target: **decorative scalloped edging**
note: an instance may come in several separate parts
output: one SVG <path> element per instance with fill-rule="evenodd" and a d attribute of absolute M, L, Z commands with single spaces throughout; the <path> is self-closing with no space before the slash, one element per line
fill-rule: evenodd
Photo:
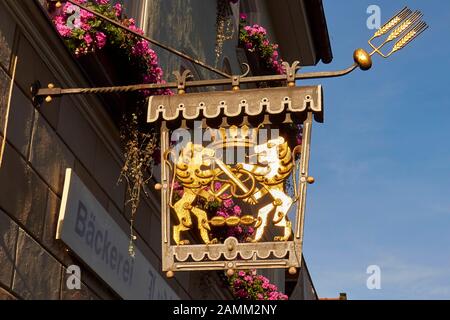
<path fill-rule="evenodd" d="M 268 258 L 272 255 L 278 259 L 285 259 L 289 252 L 294 250 L 294 242 L 290 241 L 286 242 L 245 243 L 238 243 L 237 238 L 229 237 L 223 244 L 201 245 L 196 245 L 176 246 L 172 247 L 175 260 L 178 262 L 185 262 L 189 259 L 198 262 L 208 259 L 210 261 L 218 261 L 221 259 L 225 261 L 232 261 L 237 260 L 239 256 L 242 260 L 259 259 L 263 260 Z"/>
<path fill-rule="evenodd" d="M 235 117 L 243 115 L 254 116 L 266 112 L 269 114 L 278 114 L 288 111 L 295 113 L 303 112 L 310 110 L 316 113 L 322 113 L 322 107 L 321 100 L 322 90 L 321 86 L 311 86 L 313 87 L 274 88 L 261 90 L 257 89 L 211 93 L 206 96 L 203 94 L 191 94 L 168 96 L 154 96 L 149 98 L 148 111 L 148 123 L 152 123 L 161 119 L 169 121 L 181 118 L 189 120 L 197 119 L 202 117 L 211 119 L 217 117 L 222 113 L 228 117 Z"/>

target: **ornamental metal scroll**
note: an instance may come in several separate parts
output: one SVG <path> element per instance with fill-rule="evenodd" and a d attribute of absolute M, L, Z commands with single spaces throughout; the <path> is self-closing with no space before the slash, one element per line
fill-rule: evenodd
<path fill-rule="evenodd" d="M 161 183 L 158 187 L 161 191 L 162 243 L 163 269 L 170 278 L 177 271 L 209 270 L 234 270 L 254 268 L 288 268 L 293 274 L 301 265 L 303 230 L 307 184 L 315 181 L 308 173 L 312 118 L 322 122 L 322 86 L 307 87 L 288 87 L 178 95 L 174 96 L 156 96 L 149 99 L 148 122 L 161 126 Z"/>

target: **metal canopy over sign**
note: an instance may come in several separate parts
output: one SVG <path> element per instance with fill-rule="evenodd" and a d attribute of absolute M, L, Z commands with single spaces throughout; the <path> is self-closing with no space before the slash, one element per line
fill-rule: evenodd
<path fill-rule="evenodd" d="M 309 87 L 286 87 L 168 96 L 156 96 L 149 99 L 148 123 L 159 123 L 161 129 L 162 181 L 161 185 L 163 269 L 170 276 L 177 271 L 225 269 L 230 270 L 257 268 L 289 268 L 293 274 L 301 265 L 303 230 L 307 184 L 314 181 L 308 174 L 308 168 L 312 121 L 314 116 L 320 123 L 323 118 L 322 86 Z M 209 210 L 209 206 L 227 206 L 226 202 L 239 205 L 239 215 L 217 214 L 218 210 Z M 246 238 L 232 232 L 246 228 L 253 230 Z M 294 138 L 301 135 L 301 141 Z"/>
<path fill-rule="evenodd" d="M 179 119 L 193 120 L 198 119 L 214 119 L 218 117 L 259 116 L 262 114 L 275 115 L 291 112 L 295 114 L 304 113 L 311 110 L 315 113 L 317 121 L 323 122 L 321 99 L 322 90 L 321 86 L 312 86 L 299 88 L 293 87 L 283 87 L 267 89 L 261 89 L 230 91 L 180 95 L 174 96 L 154 96 L 149 98 L 148 122 L 151 123 L 161 120 L 173 121 Z"/>

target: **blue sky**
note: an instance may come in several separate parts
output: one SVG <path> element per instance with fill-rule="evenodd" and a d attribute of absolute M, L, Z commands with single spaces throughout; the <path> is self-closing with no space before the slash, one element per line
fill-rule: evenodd
<path fill-rule="evenodd" d="M 450 81 L 450 2 L 438 0 L 406 1 L 324 0 L 334 59 L 332 64 L 303 69 L 304 71 L 341 69 L 351 64 L 353 50 L 359 47 L 367 48 L 367 41 L 374 32 L 366 27 L 367 7 L 373 4 L 380 6 L 383 23 L 405 5 L 423 12 L 430 28 L 410 45 L 387 60 L 374 57 L 374 67 L 368 72 L 357 71 L 344 78 L 305 82 L 304 84 L 323 83 L 325 95 L 325 124 L 315 124 L 313 131 L 311 171 L 317 182 L 309 188 L 305 230 L 304 253 L 317 290 L 321 297 L 334 297 L 345 291 L 350 299 L 450 299 L 450 99 L 448 86 Z M 378 265 L 381 269 L 381 290 L 369 290 L 366 286 L 368 265 Z"/>

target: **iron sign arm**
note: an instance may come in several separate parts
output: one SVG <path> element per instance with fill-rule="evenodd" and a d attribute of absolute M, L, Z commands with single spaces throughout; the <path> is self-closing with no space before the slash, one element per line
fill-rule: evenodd
<path fill-rule="evenodd" d="M 299 62 L 295 62 L 291 65 L 285 62 L 285 75 L 258 76 L 246 77 L 247 73 L 241 76 L 231 76 L 204 63 L 136 32 L 109 18 L 71 0 L 65 0 L 109 22 L 114 25 L 127 31 L 175 54 L 218 74 L 222 75 L 226 79 L 218 79 L 186 81 L 187 74 L 176 74 L 177 82 L 161 84 L 139 84 L 135 85 L 89 88 L 71 88 L 67 89 L 57 88 L 52 84 L 48 84 L 48 88 L 41 88 L 37 85 L 32 86 L 33 99 L 37 104 L 44 96 L 47 102 L 51 101 L 52 97 L 73 94 L 89 94 L 123 92 L 157 89 L 178 89 L 178 93 L 183 93 L 186 87 L 201 87 L 231 85 L 235 89 L 239 89 L 239 85 L 260 82 L 266 82 L 287 81 L 290 86 L 295 85 L 295 80 L 314 79 L 340 77 L 351 73 L 358 67 L 363 70 L 369 70 L 372 65 L 372 55 L 376 54 L 386 58 L 404 48 L 428 28 L 427 24 L 421 20 L 422 14 L 418 11 L 413 12 L 405 7 L 380 28 L 368 42 L 373 50 L 370 54 L 362 49 L 357 49 L 353 56 L 355 63 L 348 68 L 338 71 L 313 72 L 309 73 L 297 74 Z M 385 54 L 380 50 L 387 44 L 394 41 L 397 41 L 389 53 Z M 383 43 L 377 46 L 373 44 L 374 39 L 387 36 Z"/>
<path fill-rule="evenodd" d="M 65 95 L 90 94 L 117 93 L 123 93 L 144 90 L 171 89 L 175 89 L 179 88 L 179 82 L 171 82 L 163 84 L 142 84 L 123 86 L 102 87 L 88 88 L 68 88 L 66 89 L 54 87 L 51 83 L 48 88 L 34 88 L 34 97 L 37 99 L 45 97 L 50 98 Z M 267 76 L 258 76 L 246 77 L 234 76 L 227 79 L 198 80 L 192 81 L 188 81 L 184 84 L 185 88 L 216 86 L 221 86 L 228 85 L 233 86 L 237 79 L 239 84 L 248 84 L 260 82 L 268 82 L 287 81 L 288 79 L 287 75 L 271 75 Z M 349 74 L 357 68 L 358 64 L 356 63 L 345 69 L 339 71 L 325 72 L 315 72 L 299 74 L 296 74 L 294 78 L 296 80 L 314 79 L 340 77 Z"/>

